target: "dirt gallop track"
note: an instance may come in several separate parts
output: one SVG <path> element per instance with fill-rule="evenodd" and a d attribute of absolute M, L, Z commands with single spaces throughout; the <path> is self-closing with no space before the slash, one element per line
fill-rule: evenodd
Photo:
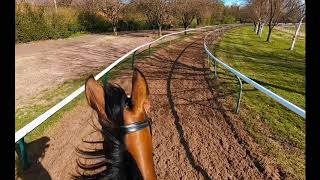
<path fill-rule="evenodd" d="M 218 87 L 217 83 L 209 78 L 209 73 L 206 67 L 206 57 L 203 48 L 203 36 L 201 35 L 190 39 L 182 43 L 164 50 L 146 62 L 138 63 L 138 67 L 144 72 L 149 83 L 151 94 L 152 107 L 151 116 L 154 120 L 153 126 L 155 155 L 154 158 L 159 179 L 258 179 L 270 177 L 277 178 L 278 176 L 277 172 L 265 162 L 259 156 L 248 144 L 245 140 L 250 141 L 233 111 L 233 107 L 224 102 L 224 96 L 215 89 Z"/>
<path fill-rule="evenodd" d="M 166 48 L 159 50 L 150 58 L 136 61 L 136 65 L 145 75 L 149 85 L 152 107 L 150 116 L 153 120 L 152 126 L 154 154 L 154 160 L 158 179 L 164 180 L 191 179 L 281 179 L 281 173 L 273 163 L 263 156 L 258 147 L 244 129 L 242 122 L 234 112 L 234 108 L 219 90 L 219 82 L 209 78 L 209 73 L 206 67 L 206 57 L 203 47 L 203 40 L 204 34 L 198 34 Z M 50 140 L 50 145 L 43 158 L 39 163 L 41 167 L 47 171 L 43 176 L 48 174 L 53 179 L 67 179 L 70 173 L 74 172 L 76 155 L 73 148 L 81 144 L 81 138 L 90 133 L 92 129 L 86 120 L 94 117 L 91 109 L 86 104 L 82 104 L 66 115 L 55 128 L 49 131 L 46 135 Z M 130 89 L 131 72 L 124 72 L 113 81 L 124 87 L 128 93 Z M 36 168 L 30 171 L 36 172 Z"/>
<path fill-rule="evenodd" d="M 69 80 L 77 79 L 88 72 L 93 72 L 97 69 L 109 65 L 115 60 L 138 45 L 140 45 L 152 40 L 150 33 L 128 33 L 117 37 L 101 34 L 86 35 L 79 37 L 67 39 L 42 41 L 33 43 L 22 44 L 16 45 L 15 75 L 16 79 L 15 83 L 16 107 L 22 106 L 28 104 L 30 99 L 35 96 L 39 96 L 43 91 L 57 86 Z"/>

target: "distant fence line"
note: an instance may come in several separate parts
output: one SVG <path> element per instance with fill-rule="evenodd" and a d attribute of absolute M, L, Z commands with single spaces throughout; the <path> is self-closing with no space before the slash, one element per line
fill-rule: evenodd
<path fill-rule="evenodd" d="M 217 29 L 206 35 L 203 42 L 204 48 L 207 54 L 209 59 L 211 58 L 212 59 L 214 63 L 214 67 L 215 77 L 217 77 L 217 63 L 221 64 L 222 66 L 235 75 L 238 79 L 240 85 L 240 89 L 238 97 L 236 112 L 239 112 L 239 107 L 241 98 L 242 90 L 242 80 L 246 82 L 265 94 L 284 106 L 297 114 L 305 119 L 306 115 L 305 114 L 305 110 L 304 110 L 292 103 L 287 100 L 276 94 L 259 84 L 244 75 L 226 64 L 222 61 L 213 55 L 212 54 L 208 48 L 207 43 L 207 37 L 213 33 L 214 32 L 220 30 L 218 29 Z"/>

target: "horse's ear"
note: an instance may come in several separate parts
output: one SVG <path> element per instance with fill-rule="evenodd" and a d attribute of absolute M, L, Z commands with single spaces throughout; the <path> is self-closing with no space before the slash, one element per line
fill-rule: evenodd
<path fill-rule="evenodd" d="M 102 118 L 106 118 L 105 105 L 104 90 L 102 86 L 96 81 L 92 75 L 86 80 L 85 87 L 85 92 L 87 101 L 90 106 L 97 112 L 99 117 Z"/>
<path fill-rule="evenodd" d="M 149 91 L 147 82 L 142 72 L 136 68 L 134 70 L 132 81 L 132 89 L 131 96 L 133 107 L 133 111 L 137 112 L 143 109 L 148 115 L 150 108 Z"/>

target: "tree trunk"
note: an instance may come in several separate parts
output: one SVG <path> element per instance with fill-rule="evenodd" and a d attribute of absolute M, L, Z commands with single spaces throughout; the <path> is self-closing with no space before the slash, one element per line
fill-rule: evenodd
<path fill-rule="evenodd" d="M 162 35 L 162 32 L 161 27 L 162 29 L 161 24 L 158 24 L 159 30 L 159 37 L 163 36 Z"/>
<path fill-rule="evenodd" d="M 117 36 L 117 27 L 115 25 L 113 28 L 114 35 Z"/>
<path fill-rule="evenodd" d="M 184 24 L 184 29 L 187 30 L 187 26 L 188 25 Z M 185 30 L 184 34 L 187 35 L 187 32 Z"/>
<path fill-rule="evenodd" d="M 152 33 L 155 34 L 155 25 L 152 25 Z"/>
<path fill-rule="evenodd" d="M 267 39 L 266 41 L 269 42 L 271 42 L 271 38 L 272 28 L 270 24 L 269 27 Z"/>
<path fill-rule="evenodd" d="M 259 37 L 261 38 L 262 33 L 264 25 L 264 23 L 261 23 L 261 26 L 259 30 Z"/>
<path fill-rule="evenodd" d="M 258 23 L 254 22 L 253 21 L 254 25 L 254 31 L 256 31 L 256 24 Z"/>
<path fill-rule="evenodd" d="M 57 14 L 57 4 L 56 0 L 54 0 L 55 11 Z"/>
<path fill-rule="evenodd" d="M 258 22 L 259 23 L 256 23 L 255 32 L 257 35 L 258 29 L 260 22 Z"/>
<path fill-rule="evenodd" d="M 305 17 L 302 17 L 297 28 L 295 33 L 293 37 L 292 43 L 290 49 L 291 50 L 293 50 L 297 37 L 301 26 L 302 22 L 304 18 Z"/>

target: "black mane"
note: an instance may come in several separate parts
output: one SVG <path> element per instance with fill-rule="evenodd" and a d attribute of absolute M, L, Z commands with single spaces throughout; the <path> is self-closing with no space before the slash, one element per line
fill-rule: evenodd
<path fill-rule="evenodd" d="M 124 145 L 123 138 L 124 134 L 120 132 L 120 127 L 124 122 L 123 115 L 123 111 L 125 107 L 131 105 L 130 101 L 127 97 L 125 91 L 119 86 L 108 83 L 104 86 L 105 96 L 105 111 L 110 122 L 108 123 L 100 123 L 103 129 L 99 130 L 102 134 L 105 140 L 98 142 L 93 142 L 83 141 L 91 144 L 99 144 L 103 143 L 103 149 L 99 149 L 94 151 L 90 151 L 82 150 L 76 147 L 76 150 L 79 154 L 84 156 L 88 159 L 99 158 L 103 157 L 103 160 L 97 163 L 91 164 L 84 164 L 77 160 L 78 167 L 86 171 L 90 172 L 90 175 L 81 174 L 79 171 L 77 176 L 72 176 L 76 179 L 112 179 L 116 180 L 137 179 L 143 179 L 139 170 L 134 160 L 125 148 L 125 143 Z M 98 172 L 95 171 L 103 167 L 106 168 L 102 171 Z"/>

